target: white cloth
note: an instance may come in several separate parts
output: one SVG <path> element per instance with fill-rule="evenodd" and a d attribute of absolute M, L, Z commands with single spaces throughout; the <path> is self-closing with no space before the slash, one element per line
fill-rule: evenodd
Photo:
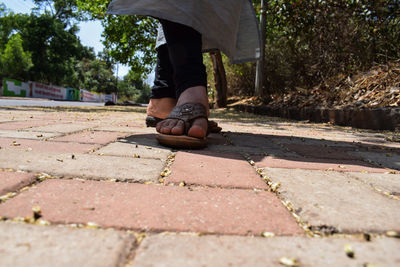
<path fill-rule="evenodd" d="M 238 63 L 257 60 L 260 56 L 260 40 L 257 21 L 253 7 L 250 0 L 113 0 L 108 8 L 108 14 L 127 15 L 143 15 L 150 16 L 171 21 L 189 26 L 201 33 L 203 38 L 203 51 L 218 49 L 228 56 L 232 63 Z M 157 39 L 159 44 L 165 42 L 161 31 Z"/>

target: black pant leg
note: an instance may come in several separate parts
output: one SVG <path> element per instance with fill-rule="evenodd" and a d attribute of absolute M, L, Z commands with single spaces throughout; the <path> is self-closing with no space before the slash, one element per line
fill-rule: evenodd
<path fill-rule="evenodd" d="M 165 98 L 176 98 L 176 90 L 175 85 L 173 79 L 173 69 L 170 60 L 169 55 L 168 48 L 166 44 L 157 47 L 157 63 L 155 71 L 155 76 L 154 83 L 152 87 L 151 95 L 150 97 L 154 99 Z"/>
<path fill-rule="evenodd" d="M 176 95 L 178 98 L 183 91 L 191 87 L 198 86 L 202 86 L 206 87 L 207 83 L 207 78 L 206 69 L 203 63 L 202 48 L 202 38 L 201 34 L 192 28 L 184 25 L 164 20 L 160 20 L 162 25 L 167 44 L 171 65 L 172 63 L 174 81 L 176 88 Z"/>

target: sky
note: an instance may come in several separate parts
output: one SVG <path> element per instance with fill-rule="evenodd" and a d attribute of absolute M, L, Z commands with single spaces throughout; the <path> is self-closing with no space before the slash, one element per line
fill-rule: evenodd
<path fill-rule="evenodd" d="M 91 21 L 89 22 L 83 22 L 79 23 L 80 30 L 78 34 L 82 44 L 86 46 L 93 47 L 96 53 L 102 51 L 104 46 L 102 45 L 101 40 L 102 39 L 101 35 L 103 28 L 99 21 Z M 8 9 L 10 9 L 16 13 L 30 13 L 32 8 L 35 6 L 32 0 L 0 0 L 0 2 L 4 3 Z M 124 76 L 128 73 L 130 67 L 120 64 L 118 71 L 118 76 L 122 78 Z"/>

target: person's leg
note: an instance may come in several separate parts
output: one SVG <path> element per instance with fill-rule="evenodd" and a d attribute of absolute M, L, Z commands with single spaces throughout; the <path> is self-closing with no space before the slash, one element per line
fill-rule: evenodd
<path fill-rule="evenodd" d="M 176 98 L 176 94 L 175 85 L 173 79 L 173 69 L 169 58 L 169 54 L 167 44 L 158 47 L 157 52 L 157 63 L 155 71 L 155 78 L 151 93 L 150 100 L 147 110 L 147 115 L 157 118 L 165 119 L 170 113 L 175 106 L 177 101 Z"/>
<path fill-rule="evenodd" d="M 208 100 L 206 88 L 207 80 L 205 67 L 203 63 L 202 52 L 201 34 L 193 29 L 184 25 L 168 21 L 161 20 L 167 44 L 170 59 L 173 69 L 173 75 L 176 88 L 176 93 L 178 100 L 177 105 L 193 102 L 203 104 L 208 114 Z M 174 119 L 168 119 L 161 122 L 157 125 L 157 131 L 164 134 L 180 135 L 184 134 L 184 122 Z M 198 138 L 205 138 L 207 131 L 207 120 L 204 118 L 197 118 L 193 123 L 187 135 Z"/>
<path fill-rule="evenodd" d="M 155 127 L 159 120 L 167 118 L 177 103 L 175 85 L 173 75 L 174 75 L 173 68 L 170 61 L 169 55 L 168 48 L 166 44 L 157 47 L 157 64 L 155 70 L 155 77 L 153 86 L 147 111 L 146 125 L 149 127 Z M 221 131 L 221 129 L 215 121 L 208 121 L 208 130 L 213 133 L 217 133 Z"/>

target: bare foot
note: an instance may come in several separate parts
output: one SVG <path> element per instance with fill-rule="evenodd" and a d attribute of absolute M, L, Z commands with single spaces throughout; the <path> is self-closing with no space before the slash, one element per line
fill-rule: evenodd
<path fill-rule="evenodd" d="M 159 99 L 151 99 L 147 108 L 147 114 L 148 116 L 152 116 L 158 118 L 164 119 L 168 117 L 172 110 L 176 105 L 178 101 L 174 98 L 161 98 Z"/>
<path fill-rule="evenodd" d="M 176 105 L 180 105 L 191 102 L 203 104 L 206 109 L 207 114 L 209 113 L 207 93 L 206 92 L 206 88 L 202 86 L 198 86 L 189 88 L 182 93 L 177 101 Z M 170 135 L 181 135 L 185 134 L 184 130 L 184 125 L 183 121 L 175 119 L 167 119 L 158 123 L 156 129 L 160 133 Z M 208 124 L 206 118 L 199 118 L 194 120 L 188 132 L 188 136 L 189 136 L 201 139 L 207 135 L 207 130 Z"/>

